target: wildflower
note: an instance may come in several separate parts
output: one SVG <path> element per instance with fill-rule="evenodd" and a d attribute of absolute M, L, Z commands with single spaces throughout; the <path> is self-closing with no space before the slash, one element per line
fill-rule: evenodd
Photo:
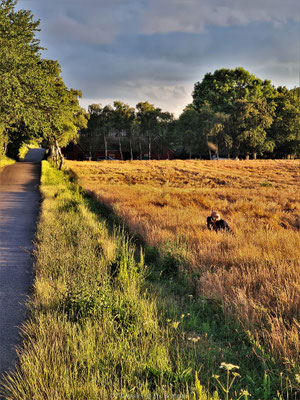
<path fill-rule="evenodd" d="M 185 316 L 183 313 L 181 316 L 181 318 L 182 320 Z"/>
<path fill-rule="evenodd" d="M 194 343 L 198 342 L 201 338 L 199 335 L 191 334 L 189 336 L 188 334 L 187 340 L 188 340 Z"/>
<path fill-rule="evenodd" d="M 297 374 L 296 373 L 295 378 L 298 384 L 299 383 L 300 385 L 300 374 Z"/>
<path fill-rule="evenodd" d="M 239 369 L 239 366 L 228 363 L 222 362 L 220 366 L 220 368 L 222 368 L 228 371 L 235 369 Z"/>
<path fill-rule="evenodd" d="M 180 323 L 179 321 L 175 321 L 172 323 L 172 327 L 175 329 L 177 329 Z"/>
<path fill-rule="evenodd" d="M 243 396 L 251 396 L 251 394 L 246 390 L 241 390 L 240 395 Z"/>

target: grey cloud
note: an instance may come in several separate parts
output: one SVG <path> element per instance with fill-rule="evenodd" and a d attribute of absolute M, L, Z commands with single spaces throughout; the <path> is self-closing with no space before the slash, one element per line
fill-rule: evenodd
<path fill-rule="evenodd" d="M 180 32 L 202 32 L 207 26 L 233 26 L 244 25 L 255 22 L 271 22 L 277 25 L 291 20 L 300 22 L 300 6 L 298 0 L 266 0 L 263 2 L 260 0 L 252 0 L 251 2 L 247 0 L 209 0 L 205 1 L 191 0 L 182 1 L 162 0 L 151 0 L 148 5 L 142 16 L 143 24 L 143 32 L 149 34 L 153 33 Z"/>
<path fill-rule="evenodd" d="M 237 66 L 242 66 L 259 77 L 271 79 L 277 85 L 284 84 L 292 86 L 298 83 L 299 63 L 297 59 L 299 42 L 299 9 L 298 0 L 259 0 L 158 0 L 53 0 L 48 2 L 40 0 L 34 1 L 19 0 L 19 6 L 32 9 L 35 16 L 41 19 L 41 44 L 48 48 L 45 57 L 57 59 L 61 65 L 65 82 L 70 87 L 82 89 L 84 98 L 82 104 L 88 101 L 104 103 L 119 99 L 134 105 L 139 101 L 148 100 L 167 110 L 180 112 L 190 100 L 194 82 L 202 79 L 205 73 L 223 67 L 233 68 Z"/>
<path fill-rule="evenodd" d="M 38 17 L 42 17 L 42 26 L 53 39 L 63 41 L 70 40 L 86 43 L 112 43 L 125 32 L 133 34 L 162 34 L 174 32 L 200 33 L 211 26 L 229 27 L 246 25 L 255 22 L 272 22 L 276 27 L 288 21 L 300 22 L 300 4 L 298 0 L 250 0 L 124 0 L 71 0 L 33 1 L 19 0 L 19 6 L 31 4 Z"/>

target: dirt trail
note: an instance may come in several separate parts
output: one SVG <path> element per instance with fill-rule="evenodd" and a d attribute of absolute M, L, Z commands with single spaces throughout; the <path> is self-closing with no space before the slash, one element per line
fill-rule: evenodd
<path fill-rule="evenodd" d="M 31 149 L 25 159 L 25 162 L 16 163 L 6 167 L 0 172 L 0 375 L 5 371 L 14 366 L 16 362 L 16 347 L 20 342 L 20 338 L 18 326 L 24 321 L 26 314 L 25 303 L 32 280 L 32 260 L 31 253 L 33 245 L 32 241 L 35 231 L 40 202 L 39 186 L 40 178 L 40 162 L 44 154 L 44 149 Z"/>

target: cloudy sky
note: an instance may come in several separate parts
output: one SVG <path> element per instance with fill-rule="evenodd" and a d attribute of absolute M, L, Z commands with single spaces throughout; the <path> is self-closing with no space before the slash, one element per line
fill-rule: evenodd
<path fill-rule="evenodd" d="M 147 100 L 166 111 L 174 112 L 177 116 L 187 104 L 191 102 L 194 83 L 202 80 L 205 73 L 221 68 L 233 68 L 240 66 L 262 79 L 270 79 L 275 86 L 284 85 L 291 88 L 300 84 L 300 0 L 18 0 L 18 8 L 30 9 L 36 18 L 41 20 L 39 37 L 43 46 L 48 48 L 43 57 L 58 60 L 62 68 L 64 80 L 68 87 L 82 90 L 83 96 L 81 103 L 85 108 L 92 103 L 108 104 L 116 100 L 121 100 L 135 106 L 138 102 Z"/>

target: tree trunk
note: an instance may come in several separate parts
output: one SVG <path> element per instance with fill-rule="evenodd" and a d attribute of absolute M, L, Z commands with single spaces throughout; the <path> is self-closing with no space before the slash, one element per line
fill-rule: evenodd
<path fill-rule="evenodd" d="M 122 162 L 124 160 L 122 151 L 121 138 L 120 132 L 118 136 L 119 142 L 119 150 Z"/>
<path fill-rule="evenodd" d="M 132 140 L 130 137 L 129 142 L 130 148 L 130 152 L 131 162 L 133 159 L 133 155 L 132 144 Z"/>
<path fill-rule="evenodd" d="M 61 170 L 64 163 L 64 157 L 58 144 L 57 140 L 56 139 L 55 143 L 57 158 L 57 165 L 59 169 L 60 170 Z"/>
<path fill-rule="evenodd" d="M 253 152 L 253 159 L 256 160 L 257 158 L 257 153 L 255 152 Z"/>
<path fill-rule="evenodd" d="M 149 133 L 148 140 L 148 158 L 150 161 L 151 157 L 151 136 Z"/>
<path fill-rule="evenodd" d="M 141 136 L 139 136 L 139 145 L 140 159 L 142 159 L 142 149 L 141 140 Z"/>
<path fill-rule="evenodd" d="M 105 133 L 104 135 L 104 139 L 105 153 L 105 157 L 106 161 L 108 158 L 108 154 L 107 143 L 107 139 Z"/>

